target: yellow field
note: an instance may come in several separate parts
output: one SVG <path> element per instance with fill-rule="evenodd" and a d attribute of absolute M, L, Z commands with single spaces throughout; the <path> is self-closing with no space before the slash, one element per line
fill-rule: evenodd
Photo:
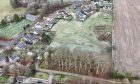
<path fill-rule="evenodd" d="M 25 13 L 25 10 L 27 9 L 23 8 L 13 9 L 10 4 L 10 0 L 0 0 L 0 20 L 6 16 L 7 15 L 16 14 L 14 13 L 20 14 Z"/>

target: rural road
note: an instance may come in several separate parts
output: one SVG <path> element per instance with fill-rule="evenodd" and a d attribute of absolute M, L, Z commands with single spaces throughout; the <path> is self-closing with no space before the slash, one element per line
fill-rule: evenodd
<path fill-rule="evenodd" d="M 130 72 L 134 74 L 134 75 L 138 75 L 140 78 L 140 0 L 114 0 L 114 16 L 113 21 L 114 25 L 113 30 L 113 44 L 115 47 L 112 54 L 113 56 L 114 65 L 115 69 L 120 71 L 123 72 Z"/>
<path fill-rule="evenodd" d="M 40 72 L 48 73 L 49 75 L 49 84 L 52 80 L 53 77 L 54 79 L 54 75 L 61 75 L 59 74 L 69 76 L 74 76 L 79 78 L 79 77 L 83 79 L 81 80 L 88 80 L 92 82 L 97 81 L 103 84 L 123 84 L 120 82 L 118 82 L 106 79 L 95 77 L 87 76 L 73 73 L 65 72 L 61 71 L 57 71 L 53 70 L 43 69 L 39 68 L 39 61 L 36 62 L 36 66 L 35 66 L 37 71 Z"/>

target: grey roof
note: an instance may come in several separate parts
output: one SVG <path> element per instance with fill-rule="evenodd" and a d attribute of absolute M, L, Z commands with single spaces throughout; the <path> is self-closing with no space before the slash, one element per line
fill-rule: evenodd
<path fill-rule="evenodd" d="M 5 56 L 4 55 L 0 55 L 0 65 L 2 61 L 5 60 Z"/>
<path fill-rule="evenodd" d="M 33 21 L 37 20 L 36 19 L 36 16 L 29 14 L 27 14 L 26 17 L 26 19 Z"/>
<path fill-rule="evenodd" d="M 20 42 L 17 46 L 22 49 L 26 47 L 26 45 L 23 41 L 21 44 Z"/>
<path fill-rule="evenodd" d="M 11 57 L 12 60 L 16 61 L 20 59 L 20 56 L 17 54 L 13 54 Z"/>
<path fill-rule="evenodd" d="M 16 80 L 19 82 L 24 82 L 22 81 L 26 78 L 23 76 L 20 76 L 16 77 Z"/>

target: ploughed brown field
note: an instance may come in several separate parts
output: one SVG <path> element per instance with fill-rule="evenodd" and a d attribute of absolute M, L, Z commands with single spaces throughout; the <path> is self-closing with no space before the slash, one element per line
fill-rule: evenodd
<path fill-rule="evenodd" d="M 113 52 L 113 57 L 115 65 L 115 69 L 120 71 L 124 71 L 133 73 L 135 75 L 139 75 L 140 77 L 140 0 L 114 0 L 114 20 L 113 37 L 113 43 L 114 47 Z"/>

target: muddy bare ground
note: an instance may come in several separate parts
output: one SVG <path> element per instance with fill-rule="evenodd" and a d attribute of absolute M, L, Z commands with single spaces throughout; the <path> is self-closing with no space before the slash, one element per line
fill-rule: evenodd
<path fill-rule="evenodd" d="M 113 48 L 113 57 L 115 69 L 124 72 L 130 72 L 136 75 L 140 76 L 140 0 L 114 0 L 114 20 L 113 37 L 113 44 L 115 48 Z"/>

